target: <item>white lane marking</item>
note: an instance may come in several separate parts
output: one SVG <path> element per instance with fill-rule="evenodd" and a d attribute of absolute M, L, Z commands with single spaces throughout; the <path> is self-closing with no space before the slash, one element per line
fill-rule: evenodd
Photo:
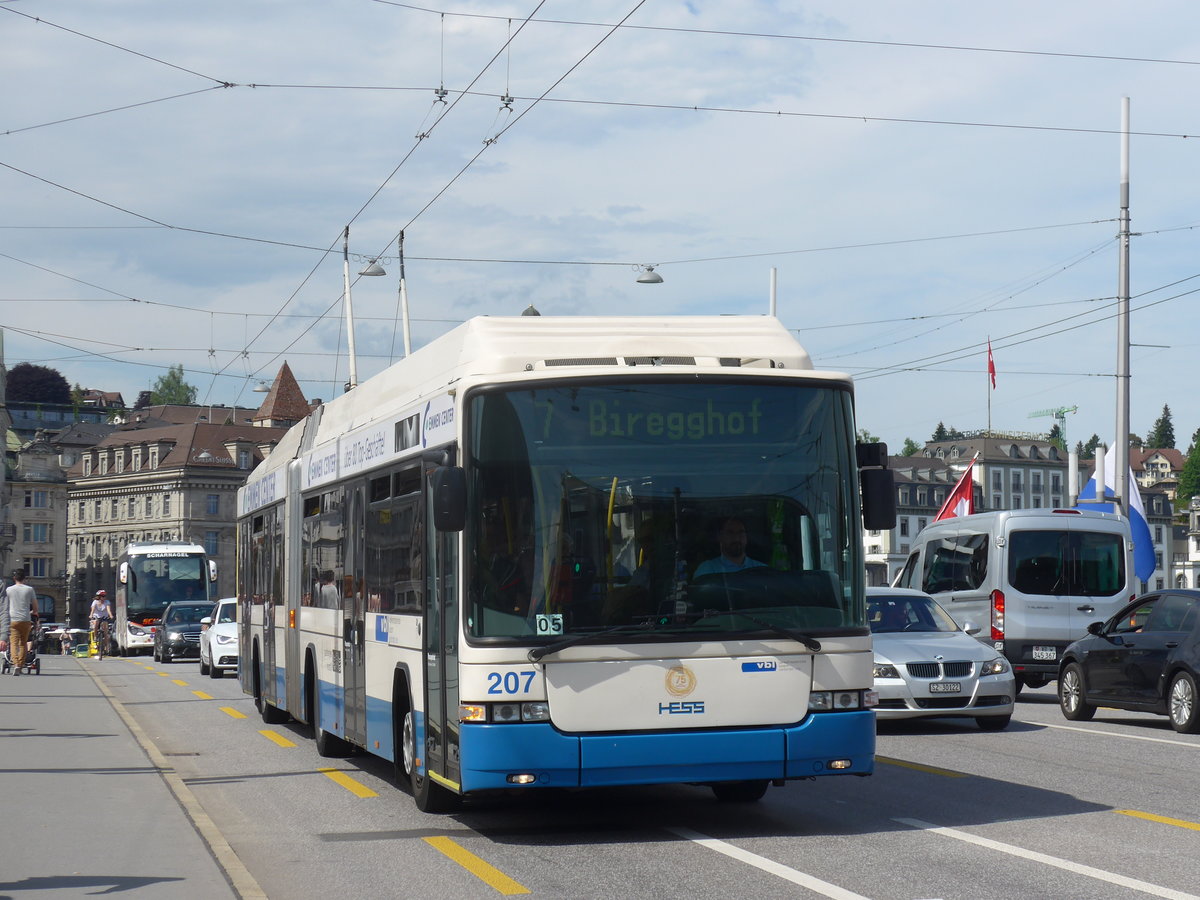
<path fill-rule="evenodd" d="M 682 827 L 669 827 L 667 830 L 683 838 L 774 875 L 834 900 L 868 900 L 863 896 L 837 886 L 769 859 L 739 848 L 731 844 Z"/>
<path fill-rule="evenodd" d="M 942 827 L 919 820 L 895 817 L 894 821 L 905 825 L 1057 868 L 1070 872 L 1170 900 L 1200 900 L 1196 895 L 1178 891 L 1092 867 L 982 837 L 952 828 Z"/>
<path fill-rule="evenodd" d="M 1152 742 L 1188 747 L 1194 749 L 1200 749 L 1200 743 L 1136 735 L 1124 734 L 1082 727 L 1045 723 L 1035 723 L 1048 728 L 1074 731 L 1088 734 L 1132 740 Z"/>

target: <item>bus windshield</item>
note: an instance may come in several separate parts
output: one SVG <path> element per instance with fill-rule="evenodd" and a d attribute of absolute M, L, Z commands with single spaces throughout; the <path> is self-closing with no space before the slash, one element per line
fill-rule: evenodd
<path fill-rule="evenodd" d="M 473 638 L 558 639 L 611 629 L 617 643 L 642 630 L 692 640 L 703 634 L 725 636 L 791 628 L 809 634 L 866 626 L 862 603 L 863 557 L 855 518 L 859 516 L 851 395 L 843 386 L 800 381 L 741 378 L 711 382 L 666 378 L 647 383 L 590 382 L 479 392 L 467 404 L 468 511 L 466 633 Z"/>
<path fill-rule="evenodd" d="M 202 601 L 207 599 L 207 574 L 204 557 L 200 555 L 150 555 L 130 556 L 128 580 L 126 587 L 126 606 L 128 619 L 158 619 L 167 605 L 172 602 L 189 600 Z"/>

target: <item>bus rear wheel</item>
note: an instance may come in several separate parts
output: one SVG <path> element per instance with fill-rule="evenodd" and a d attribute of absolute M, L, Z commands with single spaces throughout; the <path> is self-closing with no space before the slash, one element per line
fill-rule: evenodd
<path fill-rule="evenodd" d="M 262 691 L 262 681 L 260 672 L 261 666 L 256 652 L 254 659 L 254 701 L 264 724 L 281 724 L 287 721 L 288 717 L 287 712 L 267 702 Z"/>

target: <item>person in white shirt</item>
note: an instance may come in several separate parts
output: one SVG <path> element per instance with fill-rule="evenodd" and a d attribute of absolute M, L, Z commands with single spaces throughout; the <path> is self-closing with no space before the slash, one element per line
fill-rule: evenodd
<path fill-rule="evenodd" d="M 9 647 L 13 666 L 13 675 L 19 675 L 27 654 L 27 646 L 36 608 L 37 599 L 35 590 L 24 583 L 26 575 L 25 569 L 17 569 L 13 576 L 14 583 L 5 589 L 3 598 L 0 602 L 0 651 Z M 1 637 L 8 633 L 7 642 Z"/>

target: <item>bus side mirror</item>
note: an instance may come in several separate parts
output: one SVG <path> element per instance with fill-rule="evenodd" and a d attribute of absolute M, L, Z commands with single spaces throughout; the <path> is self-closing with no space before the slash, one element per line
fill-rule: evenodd
<path fill-rule="evenodd" d="M 466 502 L 466 485 L 465 470 L 456 466 L 439 466 L 433 470 L 431 477 L 432 495 L 432 515 L 434 527 L 440 532 L 458 532 L 463 530 L 465 524 Z"/>
<path fill-rule="evenodd" d="M 128 562 L 122 562 L 119 567 L 118 580 L 120 584 L 127 584 L 129 575 L 129 566 Z"/>
<path fill-rule="evenodd" d="M 896 523 L 896 497 L 893 473 L 890 469 L 873 468 L 860 471 L 860 482 L 862 498 L 862 514 L 865 528 L 874 531 L 883 531 L 893 529 Z"/>
<path fill-rule="evenodd" d="M 208 562 L 209 578 L 210 582 L 217 582 L 218 576 L 217 561 L 209 559 Z"/>

